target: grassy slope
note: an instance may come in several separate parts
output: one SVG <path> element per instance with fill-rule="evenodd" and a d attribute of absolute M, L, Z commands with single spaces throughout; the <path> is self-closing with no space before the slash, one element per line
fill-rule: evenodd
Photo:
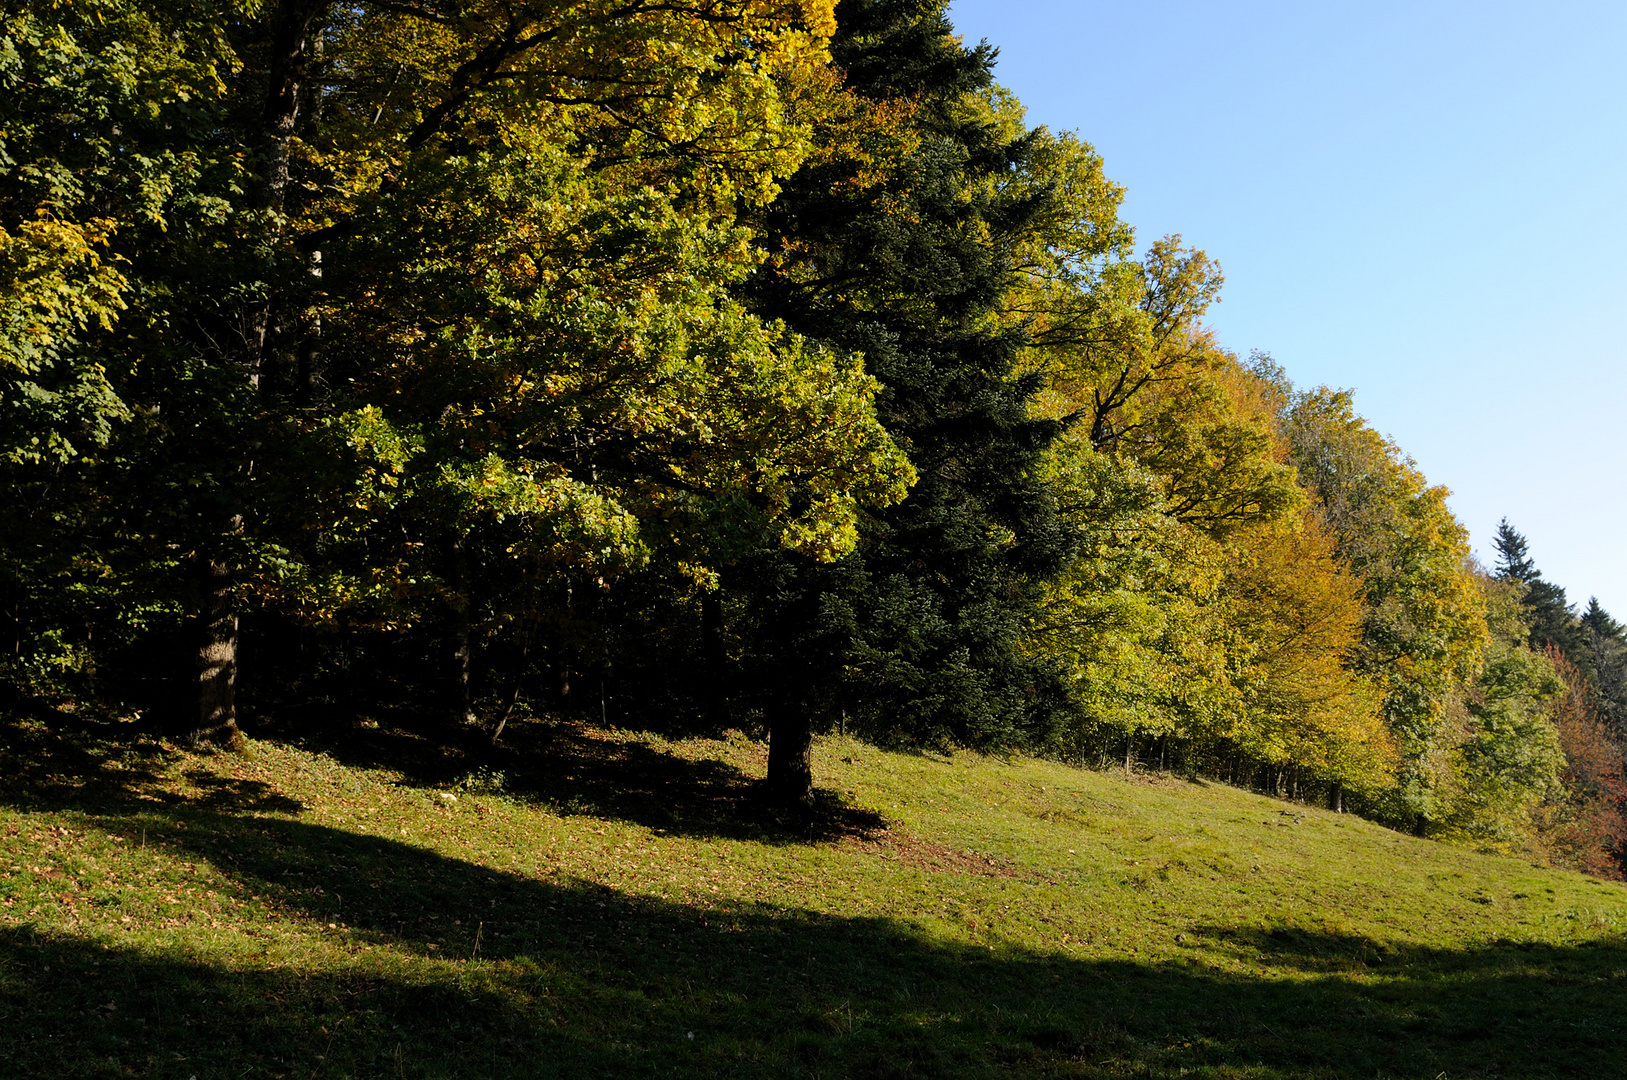
<path fill-rule="evenodd" d="M 835 738 L 817 746 L 817 773 L 850 808 L 814 837 L 750 810 L 745 779 L 761 773 L 761 747 L 745 742 L 684 741 L 536 727 L 546 767 L 508 782 L 509 795 L 462 794 L 455 803 L 396 774 L 264 742 L 246 760 L 190 757 L 151 744 L 121 749 L 90 728 L 68 738 L 29 722 L 8 727 L 0 785 L 0 1064 L 4 1076 L 300 1077 L 697 1076 L 1619 1076 L 1627 983 L 1627 893 L 1620 886 L 1419 841 L 1355 820 L 1212 785 L 1130 780 L 1041 762 L 895 756 Z"/>

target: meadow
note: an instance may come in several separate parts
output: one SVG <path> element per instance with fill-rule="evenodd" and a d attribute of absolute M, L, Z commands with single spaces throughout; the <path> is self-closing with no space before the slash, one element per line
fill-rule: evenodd
<path fill-rule="evenodd" d="M 540 721 L 521 724 L 504 752 L 437 744 L 371 719 L 325 742 L 253 741 L 246 756 L 194 756 L 122 724 L 39 710 L 0 724 L 0 1073 L 8 1077 L 318 1078 L 323 1077 L 1523 1077 L 1619 1075 L 1627 994 L 1624 886 L 1404 836 L 1362 820 L 1193 779 L 1092 771 L 1038 759 L 893 754 L 835 736 L 816 744 L 821 810 L 805 820 L 774 815 L 754 797 L 765 749 L 743 736 L 685 739 Z"/>

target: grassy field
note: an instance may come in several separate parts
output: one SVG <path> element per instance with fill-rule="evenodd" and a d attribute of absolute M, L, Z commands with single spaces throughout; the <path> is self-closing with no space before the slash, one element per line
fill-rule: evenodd
<path fill-rule="evenodd" d="M 654 736 L 531 723 L 515 734 L 523 754 L 437 753 L 404 732 L 370 728 L 324 750 L 257 741 L 246 758 L 190 756 L 105 726 L 60 716 L 6 722 L 0 783 L 0 1075 L 7 1077 L 299 1078 L 338 1077 L 1492 1077 L 1624 1075 L 1627 893 L 1622 886 L 1423 842 L 1357 820 L 1213 785 L 1089 772 L 1040 761 L 896 756 L 839 738 L 817 744 L 816 770 L 833 795 L 817 825 L 775 819 L 750 798 L 764 750 L 746 739 L 666 741 Z"/>

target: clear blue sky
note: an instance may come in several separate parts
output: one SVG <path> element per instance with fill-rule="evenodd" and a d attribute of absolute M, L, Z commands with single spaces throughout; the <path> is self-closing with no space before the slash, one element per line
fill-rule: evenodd
<path fill-rule="evenodd" d="M 1143 243 L 1176 231 L 1221 261 L 1228 285 L 1210 320 L 1228 348 L 1268 350 L 1300 385 L 1353 387 L 1361 413 L 1414 457 L 1430 480 L 1453 490 L 1451 505 L 1488 565 L 1491 532 L 1504 514 L 1526 535 L 1538 567 L 1581 605 L 1592 595 L 1627 619 L 1627 176 L 1627 3 L 1375 2 L 1362 4 L 1060 0 L 954 0 L 951 17 L 969 43 L 985 38 L 1001 49 L 997 77 L 1027 104 L 1031 122 L 1077 131 L 1104 155 L 1109 175 L 1129 188 L 1123 214 Z"/>

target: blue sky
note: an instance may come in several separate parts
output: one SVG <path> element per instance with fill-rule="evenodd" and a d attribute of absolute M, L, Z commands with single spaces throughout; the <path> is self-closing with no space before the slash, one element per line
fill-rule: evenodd
<path fill-rule="evenodd" d="M 1361 413 L 1414 457 L 1430 480 L 1453 490 L 1451 505 L 1488 564 L 1491 532 L 1504 514 L 1526 535 L 1539 568 L 1583 605 L 1589 595 L 1627 618 L 1627 163 L 1627 3 L 1376 2 L 1363 4 L 1059 0 L 954 0 L 951 17 L 968 42 L 986 38 L 1001 49 L 998 77 L 1027 104 L 1031 122 L 1077 131 L 1104 155 L 1109 175 L 1129 189 L 1123 212 L 1143 243 L 1174 232 L 1221 261 L 1228 285 L 1210 321 L 1228 348 L 1268 350 L 1300 385 L 1353 387 Z"/>

